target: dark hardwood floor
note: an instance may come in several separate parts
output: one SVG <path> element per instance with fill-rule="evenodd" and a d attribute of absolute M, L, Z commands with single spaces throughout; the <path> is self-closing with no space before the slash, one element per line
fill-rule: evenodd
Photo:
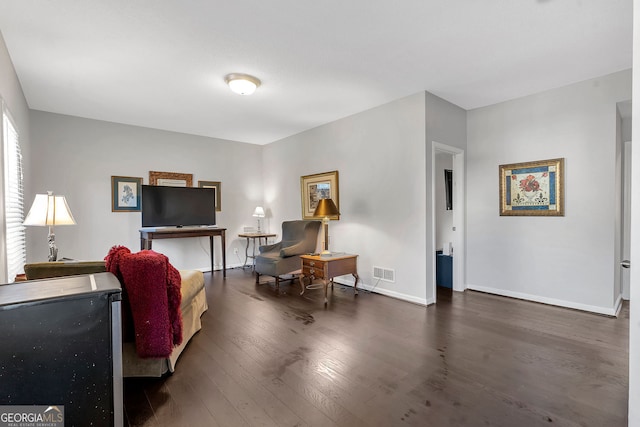
<path fill-rule="evenodd" d="M 124 379 L 125 425 L 136 426 L 486 426 L 625 426 L 627 417 L 628 362 L 628 303 L 618 319 L 475 292 L 455 293 L 439 290 L 437 305 L 425 307 L 362 291 L 355 299 L 351 288 L 336 285 L 325 309 L 322 290 L 312 290 L 299 297 L 299 285 L 281 284 L 280 295 L 269 285 L 256 286 L 251 272 L 235 269 L 223 282 L 221 273 L 205 274 L 209 310 L 203 315 L 203 329 L 194 336 L 178 362 L 175 374 L 159 379 Z"/>

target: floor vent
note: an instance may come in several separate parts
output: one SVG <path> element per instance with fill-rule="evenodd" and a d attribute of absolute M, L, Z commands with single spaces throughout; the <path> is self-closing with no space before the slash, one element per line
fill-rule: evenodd
<path fill-rule="evenodd" d="M 380 267 L 373 266 L 373 278 L 385 281 L 391 282 L 395 282 L 395 272 L 393 269 L 389 269 Z"/>

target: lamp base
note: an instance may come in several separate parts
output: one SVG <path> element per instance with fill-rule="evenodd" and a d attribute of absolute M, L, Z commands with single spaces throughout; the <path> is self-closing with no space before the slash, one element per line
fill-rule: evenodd
<path fill-rule="evenodd" d="M 49 253 L 48 260 L 49 262 L 53 262 L 57 260 L 58 248 L 56 247 L 55 240 L 55 234 L 54 234 L 51 226 L 49 227 L 48 240 Z"/>

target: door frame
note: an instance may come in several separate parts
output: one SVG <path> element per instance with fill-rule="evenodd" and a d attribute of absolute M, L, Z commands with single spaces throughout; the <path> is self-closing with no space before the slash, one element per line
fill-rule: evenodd
<path fill-rule="evenodd" d="M 453 226 L 455 230 L 452 244 L 454 249 L 453 264 L 453 290 L 461 292 L 466 289 L 466 269 L 465 256 L 466 252 L 465 225 L 465 153 L 462 149 L 433 141 L 431 157 L 431 229 L 432 233 L 431 250 L 428 255 L 431 260 L 432 270 L 432 300 L 436 301 L 436 232 L 436 209 L 435 205 L 436 189 L 436 166 L 436 153 L 445 153 L 453 155 Z"/>
<path fill-rule="evenodd" d="M 631 167 L 632 145 L 631 141 L 623 142 L 623 175 L 622 179 L 623 185 L 622 229 L 621 244 L 621 259 L 615 261 L 620 261 L 624 259 L 630 259 L 630 241 L 631 229 L 630 225 L 631 219 Z M 620 276 L 622 297 L 625 301 L 630 299 L 630 271 L 619 266 L 615 266 L 622 271 Z"/>

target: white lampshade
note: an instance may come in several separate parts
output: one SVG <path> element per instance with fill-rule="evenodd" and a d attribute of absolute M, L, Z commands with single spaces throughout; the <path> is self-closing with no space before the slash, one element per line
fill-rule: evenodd
<path fill-rule="evenodd" d="M 258 217 L 260 218 L 265 217 L 265 212 L 263 208 L 264 207 L 259 206 L 257 207 L 256 207 L 254 212 L 253 215 L 254 217 Z"/>
<path fill-rule="evenodd" d="M 255 77 L 244 74 L 235 73 L 226 75 L 225 80 L 231 90 L 236 93 L 242 95 L 250 95 L 254 93 L 257 88 L 261 84 L 260 80 Z"/>
<path fill-rule="evenodd" d="M 47 194 L 37 194 L 29 212 L 26 217 L 23 223 L 25 225 L 45 226 L 66 225 L 71 225 L 76 224 L 64 196 L 54 195 L 50 192 Z"/>

